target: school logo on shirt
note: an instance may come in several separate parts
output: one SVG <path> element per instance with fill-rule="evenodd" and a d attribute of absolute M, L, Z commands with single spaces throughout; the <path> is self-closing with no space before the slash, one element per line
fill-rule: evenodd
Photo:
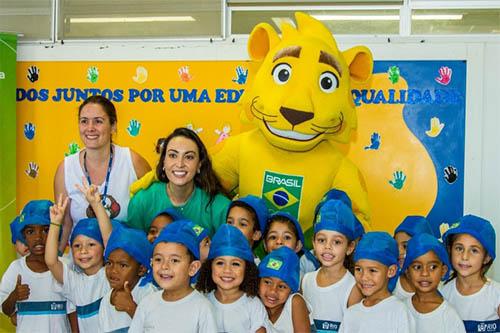
<path fill-rule="evenodd" d="M 283 263 L 282 261 L 278 259 L 271 258 L 266 266 L 266 267 L 275 270 L 280 270 L 281 266 L 282 268 Z"/>
<path fill-rule="evenodd" d="M 203 232 L 204 228 L 198 225 L 196 225 L 191 229 L 195 232 L 196 236 L 198 236 Z"/>
<path fill-rule="evenodd" d="M 262 196 L 270 209 L 288 212 L 295 217 L 298 217 L 303 183 L 303 176 L 291 175 L 277 173 L 270 171 L 265 171 L 262 193 Z"/>

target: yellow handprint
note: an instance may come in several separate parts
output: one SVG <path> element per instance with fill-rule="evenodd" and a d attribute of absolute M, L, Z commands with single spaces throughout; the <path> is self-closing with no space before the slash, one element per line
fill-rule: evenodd
<path fill-rule="evenodd" d="M 438 137 L 441 132 L 445 125 L 445 124 L 440 122 L 439 118 L 435 117 L 432 117 L 430 121 L 430 129 L 425 132 L 427 136 L 432 137 Z"/>
<path fill-rule="evenodd" d="M 450 229 L 450 227 L 448 223 L 441 223 L 439 227 L 440 235 L 440 239 L 442 239 L 442 237 L 446 231 Z"/>
<path fill-rule="evenodd" d="M 136 75 L 132 77 L 133 81 L 140 84 L 144 83 L 147 79 L 148 77 L 148 73 L 147 69 L 141 66 L 138 66 L 136 69 Z"/>

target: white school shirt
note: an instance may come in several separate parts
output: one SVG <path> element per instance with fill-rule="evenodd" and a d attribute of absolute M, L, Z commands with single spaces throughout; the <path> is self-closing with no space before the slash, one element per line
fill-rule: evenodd
<path fill-rule="evenodd" d="M 416 332 L 421 333 L 433 333 L 437 332 L 452 333 L 465 333 L 465 328 L 463 322 L 454 308 L 444 299 L 440 306 L 431 312 L 427 313 L 421 313 L 417 311 L 413 305 L 411 296 L 404 301 L 415 321 L 416 328 Z"/>
<path fill-rule="evenodd" d="M 372 306 L 368 307 L 363 304 L 363 301 L 348 308 L 345 314 L 340 330 L 341 333 L 364 333 L 368 332 L 373 333 L 416 333 L 414 320 L 405 304 L 395 296 L 391 296 Z"/>
<path fill-rule="evenodd" d="M 128 204 L 130 200 L 129 187 L 137 178 L 131 156 L 130 148 L 113 145 L 114 150 L 112 166 L 107 191 L 107 195 L 114 199 L 107 198 L 105 202 L 105 209 L 106 207 L 109 215 L 110 210 L 118 213 L 118 215 L 112 218 L 122 221 L 127 220 L 127 214 Z M 71 201 L 70 208 L 70 214 L 75 227 L 80 219 L 87 218 L 86 210 L 89 206 L 89 204 L 79 189 L 75 187 L 75 184 L 82 184 L 82 177 L 86 177 L 79 160 L 79 152 L 64 158 L 64 164 L 65 188 Z M 105 184 L 105 180 L 103 183 L 98 185 L 99 191 L 103 195 Z"/>
<path fill-rule="evenodd" d="M 302 287 L 303 295 L 306 300 L 312 307 L 312 316 L 316 330 L 323 332 L 338 332 L 340 326 L 345 312 L 350 294 L 356 282 L 352 274 L 348 270 L 339 281 L 327 287 L 319 287 L 316 280 L 319 270 L 305 274 L 302 281 Z"/>
<path fill-rule="evenodd" d="M 111 294 L 114 289 L 110 289 L 103 297 L 100 305 L 99 314 L 99 332 L 126 332 L 131 324 L 132 318 L 124 311 L 117 311 L 115 307 L 111 303 Z M 144 286 L 139 286 L 142 280 L 139 280 L 132 290 L 132 297 L 137 306 L 147 296 L 157 290 L 152 283 L 148 283 Z"/>
<path fill-rule="evenodd" d="M 460 294 L 456 287 L 456 279 L 453 279 L 440 289 L 443 296 L 456 310 L 463 321 L 467 332 L 500 332 L 500 320 L 497 311 L 500 304 L 500 285 L 496 282 L 492 280 L 488 280 L 479 291 L 472 295 L 465 296 Z"/>
<path fill-rule="evenodd" d="M 67 303 L 60 286 L 54 278 L 49 270 L 42 273 L 33 272 L 26 264 L 26 257 L 22 257 L 13 261 L 9 266 L 4 274 L 0 283 L 0 300 L 2 304 L 15 288 L 17 281 L 17 276 L 20 274 L 22 278 L 22 284 L 28 284 L 30 289 L 30 294 L 27 300 L 17 302 L 16 306 L 17 312 L 17 332 L 70 332 L 70 327 L 67 318 L 67 313 L 72 312 L 67 308 Z"/>
<path fill-rule="evenodd" d="M 63 280 L 62 291 L 66 298 L 75 304 L 78 321 L 79 330 L 83 333 L 85 332 L 94 333 L 99 330 L 99 319 L 98 315 L 101 301 L 103 297 L 111 288 L 105 274 L 105 268 L 103 267 L 95 274 L 89 276 L 82 272 L 77 272 L 73 270 L 65 263 L 63 263 Z"/>
<path fill-rule="evenodd" d="M 306 254 L 305 254 L 300 257 L 300 262 L 299 260 L 300 266 L 300 278 L 302 279 L 303 277 L 306 273 L 316 271 L 317 269 L 314 263 L 308 258 Z M 314 250 L 310 250 L 310 255 L 311 253 L 314 257 Z"/>
<path fill-rule="evenodd" d="M 404 302 L 407 299 L 412 297 L 415 293 L 413 292 L 409 292 L 405 290 L 404 289 L 401 284 L 400 279 L 399 277 L 397 280 L 397 282 L 392 294 L 397 297 Z"/>
<path fill-rule="evenodd" d="M 258 297 L 250 297 L 244 294 L 237 300 L 233 303 L 227 304 L 220 303 L 215 296 L 215 290 L 207 294 L 207 298 L 213 306 L 217 328 L 217 332 L 228 332 L 235 333 L 240 332 L 242 333 L 255 332 L 260 328 L 265 326 L 267 315 L 266 309 Z"/>
<path fill-rule="evenodd" d="M 293 299 L 295 296 L 303 298 L 303 297 L 300 293 L 290 294 L 280 315 L 277 320 L 273 324 L 267 316 L 266 321 L 266 333 L 285 333 L 294 332 L 292 313 L 292 307 Z M 311 315 L 312 309 L 308 302 L 304 300 L 306 304 L 309 314 L 310 325 L 313 325 L 313 321 Z"/>
<path fill-rule="evenodd" d="M 198 291 L 194 290 L 188 295 L 181 299 L 173 302 L 165 301 L 162 296 L 163 292 L 161 289 L 149 295 L 139 304 L 129 329 L 129 333 L 158 332 L 171 332 L 194 333 L 217 332 L 213 308 L 210 302 L 201 294 Z"/>

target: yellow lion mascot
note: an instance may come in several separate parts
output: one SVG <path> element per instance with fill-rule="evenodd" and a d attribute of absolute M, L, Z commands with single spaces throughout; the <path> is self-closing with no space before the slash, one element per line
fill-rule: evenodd
<path fill-rule="evenodd" d="M 248 40 L 248 51 L 252 60 L 260 63 L 260 67 L 242 96 L 243 117 L 254 123 L 257 128 L 224 140 L 213 156 L 213 165 L 225 188 L 230 191 L 236 191 L 241 196 L 251 194 L 263 197 L 273 210 L 287 211 L 298 218 L 304 230 L 308 230 L 312 225 L 314 208 L 328 190 L 334 188 L 343 190 L 351 197 L 355 213 L 366 229 L 370 230 L 370 213 L 366 189 L 362 176 L 354 164 L 338 151 L 332 141 L 349 142 L 352 129 L 356 128 L 357 120 L 351 90 L 351 80 L 361 83 L 370 79 L 373 67 L 372 53 L 365 47 L 360 46 L 341 52 L 329 30 L 317 20 L 303 13 L 296 13 L 297 29 L 288 24 L 282 24 L 282 37 L 267 23 L 258 24 L 253 30 Z"/>

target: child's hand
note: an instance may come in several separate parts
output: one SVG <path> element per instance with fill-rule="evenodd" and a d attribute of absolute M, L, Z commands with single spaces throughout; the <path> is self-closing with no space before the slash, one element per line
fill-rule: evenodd
<path fill-rule="evenodd" d="M 86 199 L 89 203 L 92 206 L 97 205 L 100 201 L 101 203 L 101 196 L 99 192 L 99 190 L 97 186 L 93 184 L 89 184 L 87 180 L 84 176 L 82 179 L 82 184 L 84 185 L 75 184 L 75 185 L 84 195 Z"/>
<path fill-rule="evenodd" d="M 16 301 L 20 301 L 28 299 L 30 294 L 30 290 L 29 285 L 25 284 L 22 284 L 22 279 L 21 275 L 18 275 L 17 278 L 16 286 L 13 292 L 15 296 Z"/>
<path fill-rule="evenodd" d="M 111 302 L 115 307 L 117 311 L 123 311 L 129 313 L 134 313 L 137 306 L 133 299 L 129 285 L 129 281 L 126 281 L 122 290 L 113 290 L 111 297 Z"/>
<path fill-rule="evenodd" d="M 13 326 L 17 326 L 17 312 L 14 312 L 14 313 L 10 315 L 10 321 Z"/>
<path fill-rule="evenodd" d="M 63 201 L 63 196 L 64 195 L 60 194 L 58 200 L 55 204 L 50 207 L 50 218 L 51 222 L 61 225 L 63 221 L 66 209 L 68 204 L 69 199 L 67 196 Z"/>

